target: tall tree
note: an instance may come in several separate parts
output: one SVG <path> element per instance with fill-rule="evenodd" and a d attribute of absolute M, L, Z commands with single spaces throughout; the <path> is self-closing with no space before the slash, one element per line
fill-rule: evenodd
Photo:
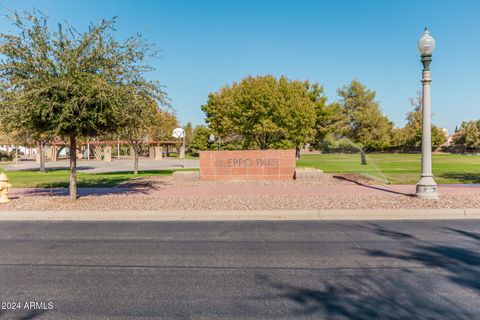
<path fill-rule="evenodd" d="M 210 94 L 207 104 L 201 107 L 206 115 L 206 121 L 210 128 L 225 141 L 234 138 L 238 139 L 243 148 L 256 147 L 261 149 L 293 147 L 299 147 L 311 138 L 315 121 L 315 102 L 321 98 L 321 91 L 317 85 L 312 85 L 307 82 L 293 81 L 283 77 L 277 79 L 273 76 L 259 76 L 257 77 L 247 77 L 240 82 L 221 88 L 218 92 Z"/>
<path fill-rule="evenodd" d="M 479 124 L 474 121 L 469 121 L 471 122 L 467 122 L 465 126 L 463 131 L 465 132 L 465 146 L 468 148 L 476 149 L 480 148 L 480 130 L 478 125 Z"/>
<path fill-rule="evenodd" d="M 192 154 L 197 155 L 200 151 L 211 150 L 215 150 L 218 146 L 217 141 L 210 141 L 210 135 L 213 133 L 211 129 L 203 125 L 199 125 L 194 128 L 193 133 L 191 141 L 189 145 L 189 149 L 191 150 Z"/>
<path fill-rule="evenodd" d="M 313 143 L 314 148 L 319 149 L 328 148 L 331 143 L 346 137 L 351 130 L 350 123 L 340 104 L 336 102 L 329 104 L 324 103 L 322 104 L 318 104 L 316 108 L 316 120 L 315 129 L 316 131 Z"/>
<path fill-rule="evenodd" d="M 154 114 L 154 121 L 149 134 L 151 140 L 170 140 L 171 136 L 173 130 L 179 126 L 178 120 L 174 112 L 166 108 L 159 108 Z"/>
<path fill-rule="evenodd" d="M 188 149 L 190 145 L 190 144 L 193 134 L 193 127 L 191 122 L 187 122 L 187 123 L 183 128 L 185 131 L 185 142 Z"/>
<path fill-rule="evenodd" d="M 353 80 L 349 85 L 338 90 L 338 94 L 341 98 L 340 103 L 343 110 L 351 126 L 351 131 L 346 135 L 363 148 L 367 150 L 381 150 L 390 146 L 393 124 L 382 112 L 378 103 L 375 99 L 376 95 L 375 91 L 366 88 L 362 83 L 357 80 Z"/>
<path fill-rule="evenodd" d="M 36 128 L 35 124 L 32 121 L 34 120 L 29 113 L 29 109 L 16 106 L 10 106 L 6 104 L 12 100 L 8 100 L 8 82 L 4 81 L 0 83 L 5 87 L 0 92 L 0 131 L 10 142 L 21 145 L 35 145 L 37 149 L 39 161 L 39 172 L 43 173 L 46 171 L 45 166 L 45 148 L 48 143 L 55 139 L 55 133 L 45 128 Z"/>
<path fill-rule="evenodd" d="M 413 110 L 407 113 L 406 117 L 407 123 L 403 128 L 395 130 L 394 145 L 398 147 L 413 149 L 419 148 L 421 146 L 422 136 L 422 101 L 421 92 L 417 92 L 415 98 L 410 98 L 410 104 Z M 431 131 L 432 147 L 435 148 L 445 143 L 446 139 L 445 135 L 439 127 L 432 125 Z"/>
<path fill-rule="evenodd" d="M 128 141 L 134 152 L 134 168 L 133 173 L 138 175 L 139 167 L 139 156 L 142 152 L 142 148 L 152 137 L 156 123 L 159 118 L 160 112 L 158 102 L 166 104 L 164 93 L 158 87 L 147 82 L 135 82 L 137 83 L 127 84 L 121 88 L 122 96 L 121 108 L 117 109 L 116 117 L 119 127 L 117 135 L 120 139 Z"/>
<path fill-rule="evenodd" d="M 87 31 L 81 33 L 67 24 L 59 24 L 55 33 L 48 28 L 47 17 L 39 12 L 20 14 L 14 13 L 11 19 L 18 32 L 14 34 L 0 34 L 0 53 L 1 105 L 8 113 L 13 114 L 12 119 L 21 119 L 28 130 L 40 134 L 51 132 L 68 140 L 70 147 L 70 199 L 77 199 L 76 161 L 77 137 L 82 136 L 93 136 L 116 131 L 118 127 L 116 116 L 119 108 L 123 107 L 119 86 L 143 81 L 142 73 L 152 69 L 144 62 L 150 56 L 150 48 L 139 35 L 117 42 L 112 33 L 115 20 L 102 20 L 97 24 L 90 25 Z"/>
<path fill-rule="evenodd" d="M 480 120 L 477 121 L 463 121 L 460 127 L 453 137 L 453 141 L 455 145 L 462 145 L 469 149 L 480 149 Z"/>

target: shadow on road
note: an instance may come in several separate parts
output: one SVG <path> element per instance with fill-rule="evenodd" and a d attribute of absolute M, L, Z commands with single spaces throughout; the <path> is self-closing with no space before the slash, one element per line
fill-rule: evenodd
<path fill-rule="evenodd" d="M 480 235 L 466 231 L 454 228 L 444 228 L 444 231 L 464 237 L 464 241 L 469 241 L 474 246 L 476 250 L 468 249 L 450 245 L 430 243 L 406 234 L 404 239 L 408 239 L 402 253 L 397 253 L 391 252 L 384 250 L 366 250 L 367 254 L 376 257 L 384 257 L 397 259 L 403 261 L 411 261 L 419 263 L 427 267 L 439 268 L 447 272 L 449 280 L 468 289 L 475 289 L 480 295 Z M 386 229 L 375 224 L 372 224 L 372 231 L 387 238 L 398 239 L 398 232 Z"/>
<path fill-rule="evenodd" d="M 451 304 L 446 301 L 439 303 L 437 298 L 423 293 L 402 278 L 408 276 L 409 271 L 404 270 L 402 276 L 379 274 L 367 272 L 350 276 L 343 276 L 341 280 L 334 283 L 324 282 L 322 288 L 313 288 L 301 287 L 271 280 L 268 276 L 258 276 L 259 282 L 277 291 L 277 295 L 268 297 L 270 299 L 281 299 L 294 304 L 292 311 L 292 318 L 317 316 L 322 319 L 387 319 L 391 320 L 396 319 L 473 319 L 468 311 Z"/>
<path fill-rule="evenodd" d="M 282 299 L 288 305 L 292 305 L 292 317 L 317 317 L 331 319 L 471 319 L 476 318 L 463 306 L 459 306 L 448 298 L 448 292 L 439 292 L 443 295 L 435 294 L 435 288 L 440 284 L 428 277 L 424 277 L 424 267 L 441 269 L 440 276 L 444 276 L 446 285 L 456 285 L 480 294 L 480 234 L 452 228 L 444 228 L 443 231 L 462 237 L 473 250 L 444 244 L 437 244 L 420 239 L 408 233 L 391 230 L 378 224 L 373 223 L 366 226 L 358 226 L 364 230 L 388 239 L 402 242 L 402 249 L 390 252 L 389 250 L 356 248 L 371 257 L 388 258 L 398 261 L 397 265 L 413 262 L 414 267 L 398 268 L 394 273 L 386 269 L 372 269 L 355 266 L 355 271 L 342 270 L 335 274 L 339 276 L 312 279 L 312 283 L 321 282 L 321 286 L 309 285 L 301 286 L 275 280 L 274 276 L 263 274 L 257 274 L 257 283 L 269 292 L 273 291 L 277 294 L 254 298 L 256 299 Z"/>
<path fill-rule="evenodd" d="M 4 312 L 0 311 L 0 319 L 17 320 L 30 320 L 35 319 L 45 313 L 45 310 L 31 310 L 27 311 L 18 311 Z"/>

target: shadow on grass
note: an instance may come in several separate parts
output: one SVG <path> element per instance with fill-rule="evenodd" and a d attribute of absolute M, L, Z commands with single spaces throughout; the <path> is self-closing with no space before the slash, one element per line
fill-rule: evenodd
<path fill-rule="evenodd" d="M 117 187 L 131 179 L 130 177 L 110 177 L 108 178 L 96 178 L 91 180 L 87 179 L 77 178 L 77 188 L 110 188 Z M 44 182 L 38 182 L 35 186 L 35 188 L 69 188 L 69 181 L 54 181 L 50 182 L 46 181 Z"/>
<path fill-rule="evenodd" d="M 381 259 L 389 258 L 395 266 L 414 263 L 414 267 L 398 267 L 393 271 L 389 269 L 364 268 L 360 267 L 328 271 L 322 270 L 317 274 L 312 272 L 310 280 L 301 285 L 276 280 L 273 274 L 257 274 L 257 284 L 268 293 L 252 299 L 281 300 L 293 318 L 300 317 L 334 319 L 471 319 L 478 318 L 467 305 L 461 305 L 454 301 L 442 290 L 452 285 L 480 294 L 480 234 L 455 228 L 443 228 L 444 232 L 460 237 L 456 244 L 466 244 L 464 248 L 447 244 L 443 241 L 439 242 L 423 240 L 410 233 L 391 229 L 376 223 L 372 223 L 366 226 L 360 226 L 363 230 L 384 238 L 388 242 L 395 241 L 402 242 L 398 249 L 392 250 L 357 248 L 364 255 Z M 429 269 L 441 270 L 431 276 Z"/>
<path fill-rule="evenodd" d="M 84 173 L 77 177 L 77 184 L 79 196 L 90 195 L 125 194 L 147 194 L 149 190 L 156 189 L 160 189 L 168 183 L 166 181 L 148 180 L 149 177 L 164 176 L 168 176 L 172 174 L 173 170 L 145 170 L 136 175 L 130 172 L 120 172 L 104 173 L 88 174 Z M 64 195 L 68 194 L 69 181 L 66 175 L 63 180 L 59 180 L 63 177 L 54 177 L 58 181 L 45 181 L 36 183 L 34 188 L 24 193 L 30 195 Z"/>
<path fill-rule="evenodd" d="M 480 184 L 480 173 L 466 172 L 464 173 L 443 173 L 438 175 L 439 177 L 447 179 L 454 179 L 466 184 Z"/>

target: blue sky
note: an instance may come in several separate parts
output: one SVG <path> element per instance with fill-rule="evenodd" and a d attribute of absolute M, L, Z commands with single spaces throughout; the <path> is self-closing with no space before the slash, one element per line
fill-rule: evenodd
<path fill-rule="evenodd" d="M 336 90 L 356 78 L 375 91 L 384 113 L 399 126 L 404 124 L 405 115 L 410 109 L 409 100 L 421 87 L 420 81 L 421 69 L 416 43 L 423 31 L 424 26 L 428 26 L 437 42 L 432 64 L 432 102 L 433 122 L 452 131 L 462 120 L 480 119 L 480 1 L 472 0 L 362 0 L 337 1 L 275 0 L 190 0 L 153 1 L 91 0 L 73 1 L 61 0 L 0 0 L 0 11 L 3 15 L 12 10 L 29 10 L 34 7 L 49 15 L 52 24 L 66 20 L 79 29 L 84 29 L 88 23 L 118 15 L 117 32 L 120 39 L 139 31 L 162 52 L 162 58 L 151 62 L 158 70 L 149 74 L 148 78 L 157 79 L 164 85 L 181 122 L 203 123 L 204 116 L 200 106 L 206 102 L 209 93 L 246 76 L 267 74 L 284 75 L 292 79 L 316 81 L 323 85 L 329 101 L 338 100 Z M 4 32 L 12 29 L 2 16 L 0 29 Z"/>

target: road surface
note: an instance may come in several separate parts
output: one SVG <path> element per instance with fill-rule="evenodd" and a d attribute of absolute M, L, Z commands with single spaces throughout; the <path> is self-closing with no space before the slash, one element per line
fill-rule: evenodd
<path fill-rule="evenodd" d="M 480 221 L 340 222 L 258 222 L 0 222 L 0 300 L 4 309 L 0 311 L 0 319 L 303 319 L 480 319 Z"/>

